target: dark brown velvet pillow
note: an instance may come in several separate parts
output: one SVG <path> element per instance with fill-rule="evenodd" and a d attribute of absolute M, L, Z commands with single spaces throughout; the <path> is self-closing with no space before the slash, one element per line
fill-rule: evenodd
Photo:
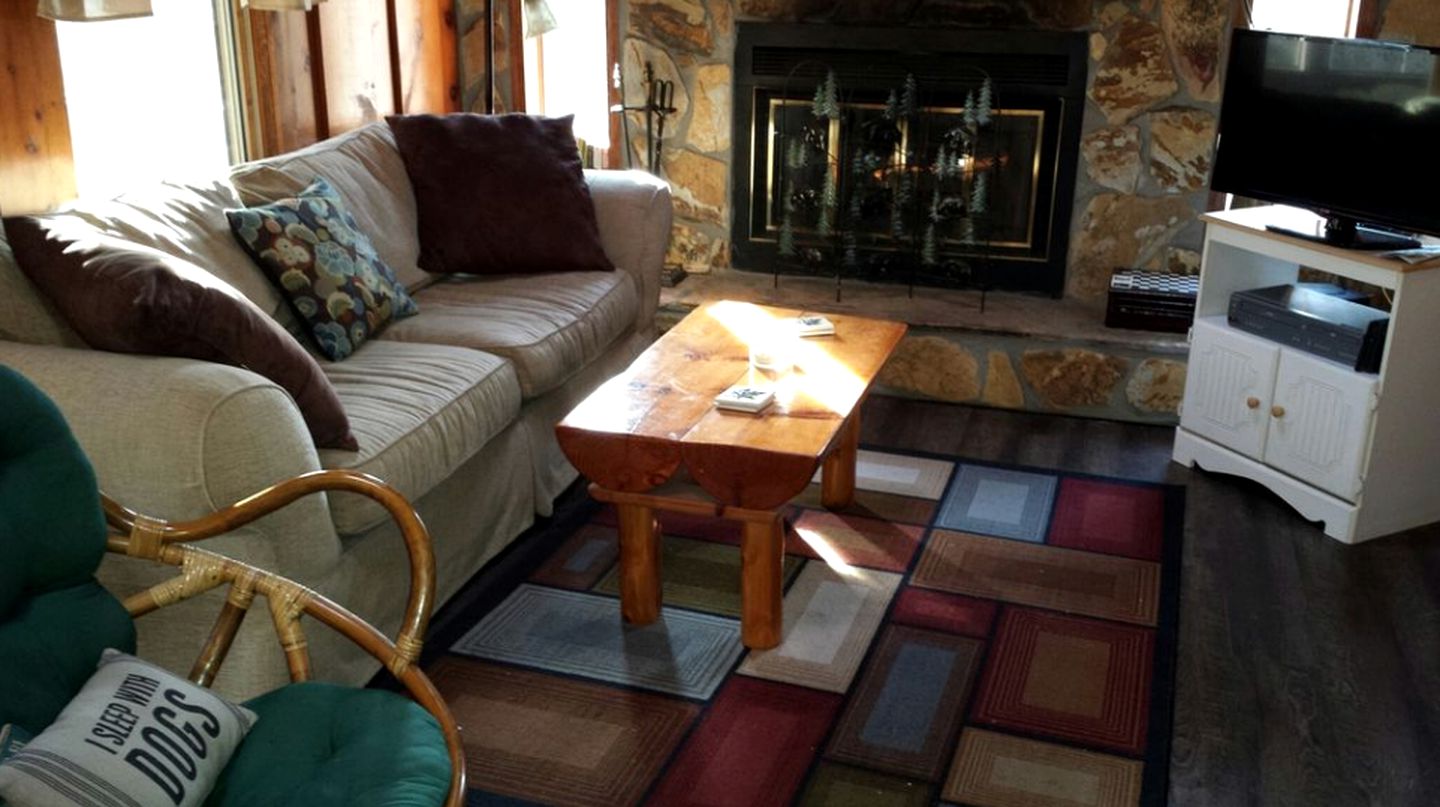
<path fill-rule="evenodd" d="M 84 227 L 66 225 L 63 220 L 16 217 L 3 221 L 19 267 L 55 305 L 65 319 L 90 346 L 103 350 L 194 358 L 245 367 L 279 384 L 293 396 L 317 447 L 356 450 L 358 446 L 337 395 L 313 357 L 279 325 L 248 300 L 208 284 L 211 277 L 199 267 L 165 253 L 84 232 Z"/>
<path fill-rule="evenodd" d="M 516 114 L 492 116 L 465 113 L 445 116 L 423 115 L 387 117 L 413 188 L 418 210 L 419 267 L 429 272 L 491 274 L 614 269 L 601 245 L 594 207 L 584 176 L 571 125 L 573 117 L 548 118 Z"/>

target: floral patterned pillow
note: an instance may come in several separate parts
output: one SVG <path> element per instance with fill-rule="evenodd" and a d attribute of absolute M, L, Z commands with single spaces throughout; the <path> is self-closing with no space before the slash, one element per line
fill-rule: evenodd
<path fill-rule="evenodd" d="M 232 231 L 250 255 L 283 291 L 308 327 L 321 354 L 332 360 L 343 360 L 392 320 L 417 314 L 417 306 L 342 203 L 338 195 L 323 178 L 318 178 L 296 197 L 280 199 L 263 206 L 225 211 Z"/>

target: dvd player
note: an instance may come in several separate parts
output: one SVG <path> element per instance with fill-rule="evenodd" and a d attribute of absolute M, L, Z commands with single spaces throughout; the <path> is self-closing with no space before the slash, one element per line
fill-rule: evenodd
<path fill-rule="evenodd" d="M 1291 284 L 1236 292 L 1230 296 L 1227 320 L 1233 327 L 1291 347 L 1341 363 L 1360 372 L 1375 373 L 1379 371 L 1390 315 L 1378 309 Z"/>

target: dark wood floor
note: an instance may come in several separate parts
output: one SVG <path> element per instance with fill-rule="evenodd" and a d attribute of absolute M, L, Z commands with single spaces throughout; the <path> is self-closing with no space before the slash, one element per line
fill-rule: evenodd
<path fill-rule="evenodd" d="M 955 454 L 972 458 L 1184 484 L 1188 487 L 1170 792 L 1172 805 L 1440 805 L 1440 525 L 1351 547 L 1329 539 L 1261 487 L 1239 479 L 1185 469 L 1168 461 L 1172 429 L 925 403 L 876 396 L 864 409 L 862 440 L 872 445 Z"/>

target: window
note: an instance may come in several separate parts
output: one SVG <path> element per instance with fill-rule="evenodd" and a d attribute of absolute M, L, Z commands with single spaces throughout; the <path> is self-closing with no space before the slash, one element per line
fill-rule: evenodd
<path fill-rule="evenodd" d="M 610 145 L 607 50 L 607 3 L 596 0 L 547 0 L 557 26 L 549 32 L 525 40 L 525 56 L 526 110 L 532 113 L 553 116 L 575 114 L 575 135 L 597 149 L 606 149 Z"/>
<path fill-rule="evenodd" d="M 1281 32 L 1340 38 L 1355 36 L 1360 0 L 1251 0 L 1251 28 L 1259 30 L 1271 30 Z"/>
<path fill-rule="evenodd" d="M 153 0 L 154 16 L 89 23 L 63 22 L 56 24 L 78 193 L 81 197 L 106 198 L 160 179 L 212 176 L 223 172 L 231 161 L 226 122 L 226 103 L 222 86 L 214 5 L 196 0 Z"/>

